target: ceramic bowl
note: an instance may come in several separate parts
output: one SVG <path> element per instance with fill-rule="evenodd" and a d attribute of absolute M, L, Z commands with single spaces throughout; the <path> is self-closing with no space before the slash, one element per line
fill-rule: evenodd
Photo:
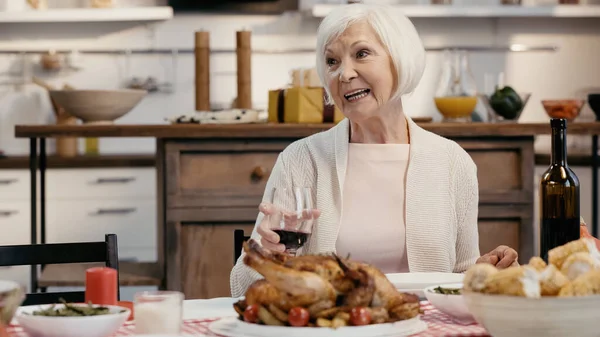
<path fill-rule="evenodd" d="M 581 297 L 544 297 L 535 299 L 513 296 L 494 295 L 466 292 L 463 295 L 468 308 L 478 323 L 483 326 L 494 337 L 524 336 L 533 337 L 557 337 L 562 336 L 595 337 L 599 335 L 600 310 L 600 295 Z"/>
<path fill-rule="evenodd" d="M 463 294 L 442 294 L 434 291 L 436 287 L 451 289 L 463 289 L 463 283 L 451 283 L 449 284 L 444 284 L 428 287 L 424 289 L 425 297 L 436 309 L 464 322 L 474 322 L 473 316 L 468 309 Z"/>
<path fill-rule="evenodd" d="M 109 314 L 93 316 L 65 317 L 60 317 L 38 316 L 32 315 L 33 312 L 45 309 L 53 305 L 32 305 L 18 308 L 15 318 L 18 323 L 28 335 L 33 336 L 56 337 L 107 337 L 113 334 L 125 323 L 131 312 L 129 309 L 117 306 L 104 306 L 109 308 L 110 312 Z M 64 304 L 56 304 L 55 308 L 60 308 Z"/>
<path fill-rule="evenodd" d="M 148 91 L 133 89 L 123 89 L 121 90 L 53 90 L 49 91 L 50 97 L 69 114 L 80 119 L 85 123 L 90 124 L 111 124 L 116 120 L 131 111 L 143 98 Z"/>
<path fill-rule="evenodd" d="M 9 325 L 17 309 L 21 304 L 25 298 L 25 293 L 22 287 L 17 283 L 12 281 L 0 280 L 0 323 L 3 323 L 3 325 Z"/>
<path fill-rule="evenodd" d="M 572 121 L 579 116 L 581 110 L 585 103 L 585 100 L 575 99 L 564 99 L 560 100 L 541 100 L 542 104 L 548 116 L 552 118 L 558 118 L 567 119 L 568 121 Z"/>

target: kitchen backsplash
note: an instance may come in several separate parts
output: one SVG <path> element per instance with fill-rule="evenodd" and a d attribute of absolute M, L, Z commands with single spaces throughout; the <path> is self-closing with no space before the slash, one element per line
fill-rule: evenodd
<path fill-rule="evenodd" d="M 547 121 L 540 99 L 583 97 L 590 91 L 600 91 L 600 68 L 597 63 L 600 52 L 600 21 L 596 19 L 562 19 L 542 18 L 534 19 L 442 18 L 428 19 L 413 19 L 426 47 L 462 45 L 478 46 L 495 44 L 557 45 L 558 51 L 517 53 L 495 52 L 475 52 L 470 54 L 470 66 L 480 90 L 484 90 L 484 74 L 505 71 L 506 81 L 520 91 L 532 92 L 532 96 L 520 120 L 524 122 Z M 253 30 L 252 46 L 259 49 L 314 48 L 318 20 L 294 13 L 277 16 L 250 15 L 246 16 L 186 14 L 176 13 L 175 19 L 154 25 L 132 27 L 122 24 L 110 27 L 85 25 L 72 30 L 66 25 L 10 25 L 11 29 L 0 29 L 0 49 L 19 49 L 136 48 L 193 48 L 194 39 L 193 32 L 202 29 L 211 31 L 211 48 L 235 50 L 235 31 L 244 28 Z M 122 56 L 73 54 L 73 64 L 78 70 L 51 76 L 41 70 L 38 62 L 39 56 L 30 56 L 29 74 L 36 75 L 57 86 L 67 83 L 78 88 L 123 88 L 134 76 L 142 80 L 152 77 L 160 83 L 170 83 L 172 91 L 151 93 L 132 111 L 117 123 L 165 123 L 164 117 L 194 111 L 194 58 L 192 54 L 170 55 L 140 55 Z M 0 85 L 0 148 L 8 154 L 27 154 L 28 141 L 13 139 L 14 124 L 52 122 L 53 117 L 46 92 L 32 83 L 21 87 Z M 314 53 L 276 55 L 254 54 L 252 61 L 252 99 L 256 108 L 267 108 L 268 90 L 288 84 L 291 69 L 314 66 Z M 438 52 L 428 52 L 426 72 L 417 90 L 405 100 L 405 109 L 410 116 L 432 116 L 436 120 L 441 119 L 432 100 L 443 55 Z M 211 102 L 216 106 L 228 106 L 236 95 L 236 63 L 235 52 L 211 55 Z M 153 139 L 101 139 L 100 148 L 102 153 L 154 152 Z M 20 57 L 0 54 L 0 83 L 19 79 L 6 73 L 21 73 Z M 569 137 L 574 148 L 589 148 L 589 137 Z M 537 152 L 547 152 L 549 145 L 548 138 L 540 137 L 536 146 Z M 593 114 L 586 105 L 579 119 L 593 120 Z M 144 0 L 142 4 L 164 3 L 164 1 Z M 53 152 L 53 142 L 49 141 L 49 152 Z M 480 104 L 477 111 L 485 112 Z M 132 0 L 139 5 L 141 0 Z"/>

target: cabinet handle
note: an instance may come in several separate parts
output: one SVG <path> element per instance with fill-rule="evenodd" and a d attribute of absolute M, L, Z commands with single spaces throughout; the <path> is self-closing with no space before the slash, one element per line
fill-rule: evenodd
<path fill-rule="evenodd" d="M 7 185 L 12 184 L 18 182 L 18 179 L 0 179 L 0 185 Z"/>
<path fill-rule="evenodd" d="M 20 212 L 16 210 L 0 210 L 0 217 L 9 217 L 15 214 L 17 214 Z"/>
<path fill-rule="evenodd" d="M 109 208 L 107 209 L 99 209 L 95 212 L 91 214 L 94 215 L 107 215 L 112 214 L 110 215 L 119 214 L 127 214 L 132 213 L 136 211 L 136 208 Z"/>
<path fill-rule="evenodd" d="M 118 183 L 129 183 L 127 182 L 135 181 L 135 177 L 116 177 L 114 178 L 99 178 L 93 183 L 98 184 Z"/>
<path fill-rule="evenodd" d="M 268 170 L 261 166 L 258 166 L 254 168 L 251 174 L 251 179 L 254 181 L 259 181 L 266 177 L 268 173 Z"/>

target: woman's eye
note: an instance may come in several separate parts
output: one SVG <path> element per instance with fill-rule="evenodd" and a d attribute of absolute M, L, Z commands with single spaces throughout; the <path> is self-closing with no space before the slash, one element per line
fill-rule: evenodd
<path fill-rule="evenodd" d="M 369 52 L 368 51 L 363 49 L 363 50 L 358 51 L 356 55 L 358 59 L 359 58 L 363 58 L 369 55 Z"/>
<path fill-rule="evenodd" d="M 327 57 L 326 62 L 328 66 L 332 66 L 336 64 L 336 60 L 331 58 L 328 58 Z"/>

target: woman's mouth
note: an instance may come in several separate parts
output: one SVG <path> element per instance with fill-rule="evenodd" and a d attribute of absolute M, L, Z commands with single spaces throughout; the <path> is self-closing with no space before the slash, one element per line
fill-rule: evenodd
<path fill-rule="evenodd" d="M 350 102 L 354 102 L 363 98 L 369 95 L 370 93 L 370 89 L 359 89 L 354 91 L 344 94 L 344 97 Z"/>

